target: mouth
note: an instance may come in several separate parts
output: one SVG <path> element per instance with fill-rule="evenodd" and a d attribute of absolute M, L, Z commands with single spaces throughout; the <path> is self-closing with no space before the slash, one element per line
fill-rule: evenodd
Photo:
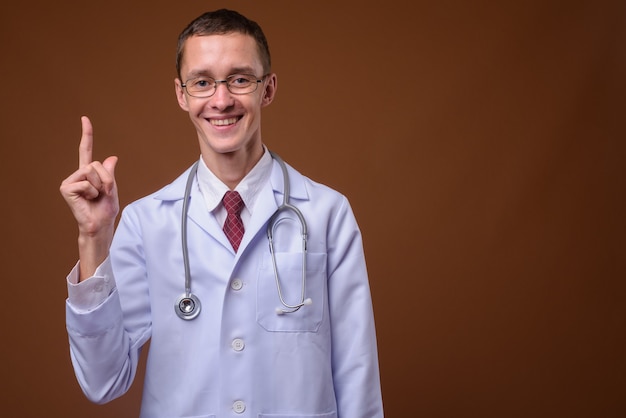
<path fill-rule="evenodd" d="M 212 119 L 214 118 L 209 119 L 209 123 L 214 126 L 228 126 L 233 125 L 238 122 L 241 118 L 241 116 L 237 117 L 233 117 L 224 119 Z"/>

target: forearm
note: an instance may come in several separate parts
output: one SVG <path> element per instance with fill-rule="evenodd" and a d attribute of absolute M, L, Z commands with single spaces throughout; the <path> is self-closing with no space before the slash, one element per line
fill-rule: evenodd
<path fill-rule="evenodd" d="M 107 402 L 125 393 L 131 385 L 138 360 L 138 349 L 132 347 L 130 339 L 125 331 L 122 319 L 122 313 L 116 291 L 112 296 L 94 310 L 86 313 L 77 312 L 71 305 L 66 304 L 66 314 L 67 328 L 70 345 L 70 355 L 77 379 L 84 393 L 92 402 L 101 403 Z"/>
<path fill-rule="evenodd" d="M 331 279 L 330 294 L 329 300 L 332 327 L 333 355 L 333 376 L 335 384 L 339 415 L 341 417 L 377 418 L 382 417 L 382 406 L 375 327 L 371 300 L 364 263 L 353 259 L 346 260 L 346 271 L 341 267 Z"/>

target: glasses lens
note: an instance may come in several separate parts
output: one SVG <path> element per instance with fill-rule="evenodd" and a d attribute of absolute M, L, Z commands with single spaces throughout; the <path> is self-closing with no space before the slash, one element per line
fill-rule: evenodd
<path fill-rule="evenodd" d="M 256 77 L 251 75 L 241 75 L 238 74 L 227 77 L 227 84 L 229 91 L 235 94 L 245 94 L 250 93 L 256 90 L 258 83 Z"/>
<path fill-rule="evenodd" d="M 209 77 L 200 77 L 193 79 L 189 80 L 185 83 L 187 91 L 190 95 L 197 97 L 206 97 L 210 96 L 214 93 L 216 86 L 215 80 Z"/>

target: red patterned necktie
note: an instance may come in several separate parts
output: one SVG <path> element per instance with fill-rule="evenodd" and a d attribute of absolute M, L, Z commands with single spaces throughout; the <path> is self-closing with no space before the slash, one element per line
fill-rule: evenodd
<path fill-rule="evenodd" d="M 244 234 L 244 227 L 240 215 L 241 211 L 243 208 L 244 204 L 242 199 L 238 192 L 232 191 L 227 191 L 223 198 L 223 203 L 227 213 L 227 217 L 223 226 L 223 230 L 235 251 L 237 251 Z"/>

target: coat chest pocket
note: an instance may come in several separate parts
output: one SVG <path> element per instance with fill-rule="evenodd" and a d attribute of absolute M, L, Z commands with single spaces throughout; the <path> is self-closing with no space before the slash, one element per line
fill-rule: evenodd
<path fill-rule="evenodd" d="M 326 296 L 326 253 L 307 253 L 306 285 L 305 298 L 312 299 L 312 304 L 303 306 L 296 312 L 279 315 L 277 309 L 286 309 L 280 300 L 273 267 L 271 257 L 267 255 L 262 261 L 257 282 L 257 321 L 266 331 L 281 332 L 316 332 L 319 328 L 322 321 Z M 302 277 L 302 253 L 276 253 L 276 262 L 282 295 L 285 303 L 292 305 L 301 303 Z"/>

